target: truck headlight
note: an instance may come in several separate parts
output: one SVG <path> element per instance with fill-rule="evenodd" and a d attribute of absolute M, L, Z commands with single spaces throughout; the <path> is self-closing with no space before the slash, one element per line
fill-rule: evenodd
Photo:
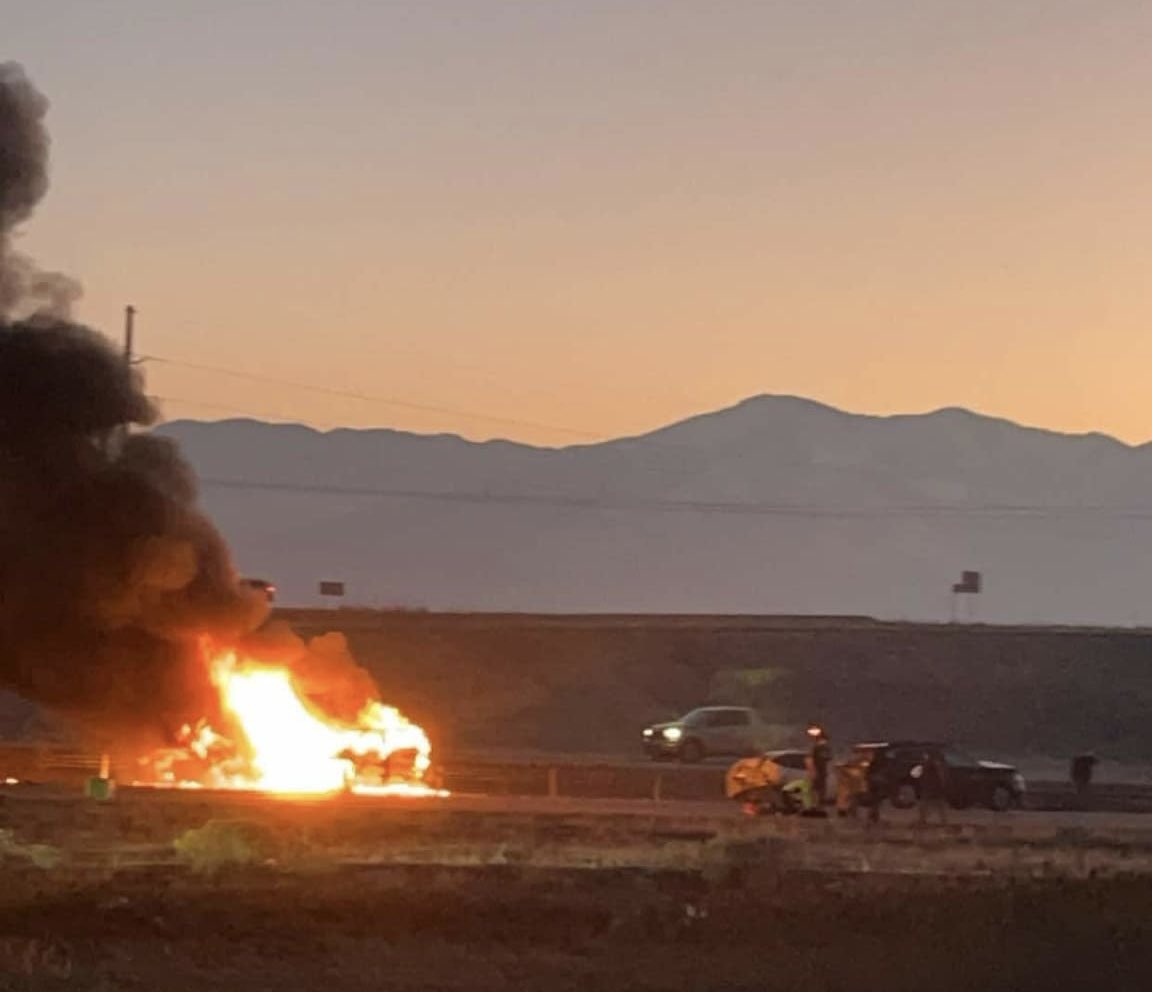
<path fill-rule="evenodd" d="M 653 736 L 653 728 L 645 728 L 642 733 L 644 737 L 649 737 Z"/>
<path fill-rule="evenodd" d="M 681 739 L 683 735 L 682 729 L 678 727 L 670 727 L 663 730 L 663 734 L 664 738 L 670 741 L 677 741 Z"/>

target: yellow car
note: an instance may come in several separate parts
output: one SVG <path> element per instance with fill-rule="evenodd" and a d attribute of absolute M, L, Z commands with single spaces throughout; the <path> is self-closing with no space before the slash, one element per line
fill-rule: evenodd
<path fill-rule="evenodd" d="M 759 804 L 777 800 L 784 789 L 796 783 L 806 781 L 808 776 L 807 767 L 808 757 L 807 752 L 800 750 L 777 750 L 755 757 L 741 759 L 732 765 L 726 774 L 725 791 L 728 798 L 741 802 Z"/>

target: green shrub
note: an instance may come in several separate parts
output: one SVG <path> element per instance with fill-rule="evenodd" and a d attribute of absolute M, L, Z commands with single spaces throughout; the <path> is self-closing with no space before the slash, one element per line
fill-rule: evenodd
<path fill-rule="evenodd" d="M 48 845 L 34 844 L 24 844 L 17 840 L 13 832 L 5 829 L 0 831 L 0 861 L 12 861 L 23 862 L 43 870 L 49 870 L 57 866 L 63 858 L 59 850 Z"/>
<path fill-rule="evenodd" d="M 188 830 L 174 841 L 174 849 L 195 871 L 212 872 L 226 867 L 249 866 L 267 863 L 274 860 L 276 846 L 269 830 L 261 825 L 245 821 L 211 820 L 202 826 Z"/>

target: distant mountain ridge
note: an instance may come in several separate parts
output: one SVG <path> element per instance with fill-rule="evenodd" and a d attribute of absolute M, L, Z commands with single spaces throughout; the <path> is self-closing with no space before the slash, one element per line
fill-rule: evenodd
<path fill-rule="evenodd" d="M 946 619 L 951 606 L 948 590 L 962 568 L 981 569 L 988 583 L 975 615 L 988 621 L 1152 624 L 1152 477 L 1152 447 L 1128 445 L 1101 434 L 1066 435 L 953 408 L 917 415 L 859 416 L 796 396 L 760 396 L 638 436 L 560 448 L 543 448 L 507 441 L 472 442 L 453 435 L 420 435 L 388 430 L 328 430 L 247 420 L 166 423 L 159 431 L 179 441 L 203 480 L 205 505 L 231 540 L 244 571 L 275 577 L 290 603 L 312 604 L 319 579 L 343 579 L 356 603 L 478 609 L 610 612 L 720 612 L 863 613 L 889 618 Z"/>

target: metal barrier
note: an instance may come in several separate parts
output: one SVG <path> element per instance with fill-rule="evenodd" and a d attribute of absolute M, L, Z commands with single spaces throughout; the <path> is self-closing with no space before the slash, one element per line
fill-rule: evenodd
<path fill-rule="evenodd" d="M 620 762 L 559 755 L 488 760 L 473 756 L 445 760 L 440 766 L 443 787 L 455 793 L 563 798 L 709 801 L 723 799 L 726 765 Z M 1090 810 L 1112 812 L 1152 813 L 1152 785 L 1103 783 L 1092 786 L 1086 798 L 1078 796 L 1069 784 L 1060 782 L 1031 782 L 1025 804 L 1026 808 L 1049 811 Z M 81 782 L 96 773 L 100 766 L 99 755 L 74 749 L 20 745 L 0 745 L 0 780 L 10 776 L 21 780 Z"/>
<path fill-rule="evenodd" d="M 442 768 L 444 787 L 458 793 L 546 796 L 554 798 L 596 798 L 694 800 L 722 799 L 725 768 L 714 766 L 691 767 L 654 764 L 650 766 L 601 762 L 581 763 L 561 759 L 554 761 L 534 759 L 523 761 L 447 761 Z"/>
<path fill-rule="evenodd" d="M 443 768 L 445 787 L 456 792 L 582 798 L 617 798 L 702 801 L 723 799 L 726 766 L 618 763 L 596 761 L 584 763 L 560 755 L 555 761 L 542 758 L 498 761 L 466 760 L 446 762 Z M 1112 783 L 1095 784 L 1084 798 L 1077 795 L 1069 784 L 1058 782 L 1031 782 L 1023 806 L 1040 811 L 1086 811 L 1152 813 L 1152 785 Z"/>

